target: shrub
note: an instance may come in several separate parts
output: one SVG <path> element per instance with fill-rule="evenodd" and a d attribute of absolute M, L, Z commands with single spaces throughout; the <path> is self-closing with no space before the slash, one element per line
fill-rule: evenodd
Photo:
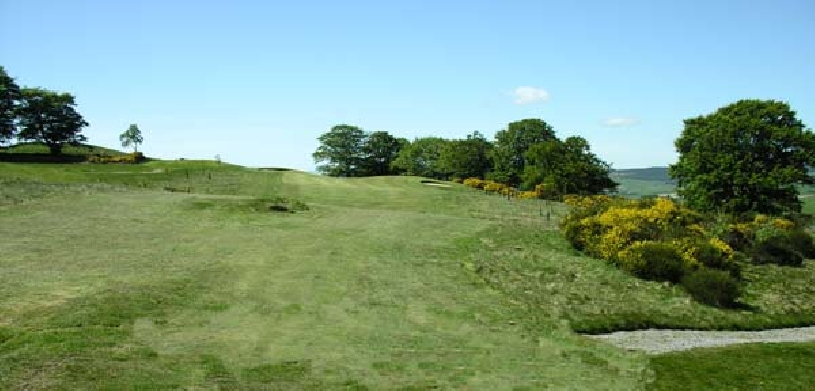
<path fill-rule="evenodd" d="M 537 199 L 539 198 L 539 194 L 537 192 L 533 191 L 522 191 L 517 193 L 518 198 L 525 199 Z"/>
<path fill-rule="evenodd" d="M 693 247 L 693 257 L 700 265 L 708 268 L 721 270 L 729 272 L 734 278 L 741 278 L 741 268 L 736 260 L 737 257 L 735 252 L 729 245 L 717 238 L 712 238 L 707 241 L 698 241 Z"/>
<path fill-rule="evenodd" d="M 682 285 L 691 296 L 698 302 L 716 307 L 733 308 L 737 306 L 737 301 L 741 294 L 741 289 L 738 281 L 726 271 L 717 270 L 705 268 L 700 269 L 689 273 L 682 279 Z"/>
<path fill-rule="evenodd" d="M 465 186 L 478 189 L 482 189 L 485 187 L 484 186 L 489 182 L 478 178 L 469 178 L 467 179 L 466 179 L 462 182 Z"/>
<path fill-rule="evenodd" d="M 620 268 L 640 278 L 657 281 L 667 281 L 676 283 L 680 281 L 685 271 L 685 264 L 680 249 L 676 246 L 669 243 L 649 241 L 643 241 L 634 243 L 619 254 L 618 264 Z"/>
<path fill-rule="evenodd" d="M 815 241 L 811 235 L 802 229 L 796 229 L 787 233 L 787 237 L 793 249 L 799 252 L 805 259 L 815 259 Z"/>
<path fill-rule="evenodd" d="M 112 163 L 125 164 L 135 164 L 140 163 L 146 160 L 145 156 L 140 152 L 136 152 L 118 156 L 111 156 L 95 155 L 89 156 L 87 161 L 91 163 L 95 163 L 108 164 Z"/>
<path fill-rule="evenodd" d="M 718 237 L 735 251 L 745 251 L 750 247 L 752 234 L 749 227 L 743 224 L 731 225 L 727 227 L 725 231 L 720 234 Z"/>
<path fill-rule="evenodd" d="M 775 235 L 757 241 L 751 251 L 751 258 L 754 264 L 775 264 L 783 266 L 802 266 L 804 257 L 800 252 L 796 250 L 789 236 L 787 235 Z"/>
<path fill-rule="evenodd" d="M 483 188 L 485 192 L 490 193 L 492 193 L 499 192 L 505 188 L 506 188 L 506 185 L 494 182 L 488 182 Z"/>

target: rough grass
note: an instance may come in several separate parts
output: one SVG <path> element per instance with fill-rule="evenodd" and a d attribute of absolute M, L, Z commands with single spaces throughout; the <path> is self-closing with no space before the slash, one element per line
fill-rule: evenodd
<path fill-rule="evenodd" d="M 815 287 L 811 283 L 815 278 L 815 262 L 807 261 L 802 268 L 771 266 L 746 266 L 743 272 L 745 281 L 744 308 L 735 310 L 717 309 L 697 303 L 679 286 L 635 279 L 603 261 L 581 256 L 570 250 L 568 243 L 554 231 L 526 231 L 520 234 L 512 229 L 497 230 L 490 238 L 490 244 L 484 247 L 473 262 L 473 267 L 490 285 L 538 310 L 544 318 L 555 318 L 568 323 L 572 329 L 582 332 L 596 333 L 647 328 L 673 328 L 707 330 L 758 330 L 770 328 L 802 326 L 815 324 Z"/>
<path fill-rule="evenodd" d="M 12 389 L 163 388 L 369 389 L 642 389 L 654 376 L 644 355 L 620 350 L 575 334 L 573 330 L 599 331 L 671 323 L 699 328 L 765 327 L 811 320 L 815 293 L 809 287 L 815 272 L 810 261 L 801 269 L 770 268 L 748 273 L 751 311 L 721 311 L 695 304 L 680 289 L 638 281 L 599 261 L 576 255 L 555 231 L 562 206 L 533 201 L 510 201 L 454 185 L 448 188 L 423 186 L 421 178 L 397 177 L 334 179 L 297 172 L 261 171 L 212 162 L 153 162 L 135 166 L 0 164 L 0 201 L 0 218 L 0 384 Z M 271 202 L 308 206 L 295 213 L 269 213 L 263 208 Z"/>

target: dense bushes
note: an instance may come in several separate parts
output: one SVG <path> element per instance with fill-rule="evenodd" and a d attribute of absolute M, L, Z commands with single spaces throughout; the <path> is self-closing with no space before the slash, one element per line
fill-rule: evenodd
<path fill-rule="evenodd" d="M 788 266 L 800 266 L 805 258 L 815 257 L 815 244 L 811 236 L 790 220 L 759 215 L 747 221 L 740 221 L 726 216 L 708 217 L 690 210 L 667 198 L 629 200 L 607 196 L 577 197 L 568 195 L 564 200 L 573 210 L 561 221 L 561 229 L 565 237 L 574 247 L 590 256 L 603 259 L 633 275 L 643 279 L 681 283 L 691 295 L 701 302 L 714 305 L 732 306 L 739 295 L 740 262 L 751 261 L 758 264 L 771 263 Z"/>

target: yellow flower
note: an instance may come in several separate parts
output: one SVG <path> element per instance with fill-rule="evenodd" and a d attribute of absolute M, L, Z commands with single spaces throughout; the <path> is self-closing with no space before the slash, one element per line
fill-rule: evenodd
<path fill-rule="evenodd" d="M 780 218 L 776 218 L 772 220 L 772 225 L 778 229 L 787 230 L 794 228 L 795 224 L 791 221 L 786 219 Z"/>

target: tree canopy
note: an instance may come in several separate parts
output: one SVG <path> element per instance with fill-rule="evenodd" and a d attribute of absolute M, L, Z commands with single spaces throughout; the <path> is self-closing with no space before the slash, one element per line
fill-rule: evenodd
<path fill-rule="evenodd" d="M 440 161 L 439 163 L 450 176 L 458 178 L 485 178 L 492 169 L 492 143 L 483 136 L 480 132 L 477 131 L 470 135 L 467 135 L 465 139 L 457 139 L 448 141 L 444 146 L 439 157 Z"/>
<path fill-rule="evenodd" d="M 442 154 L 450 140 L 448 140 L 438 137 L 425 137 L 423 138 L 418 138 L 404 146 L 393 163 L 394 168 L 402 171 L 408 175 L 422 176 L 432 178 L 443 179 L 447 179 L 450 175 L 449 171 L 444 167 L 441 160 Z"/>
<path fill-rule="evenodd" d="M 320 145 L 312 156 L 318 164 L 318 171 L 326 175 L 333 176 L 352 177 L 386 175 L 395 174 L 391 168 L 392 164 L 400 150 L 407 140 L 396 138 L 384 131 L 368 133 L 358 127 L 345 124 L 335 126 L 328 132 L 319 137 Z"/>
<path fill-rule="evenodd" d="M 533 144 L 525 155 L 527 163 L 522 178 L 525 187 L 531 188 L 539 184 L 543 186 L 546 197 L 557 197 L 568 194 L 579 194 L 583 195 L 596 194 L 616 190 L 618 184 L 610 178 L 610 166 L 591 152 L 588 141 L 581 137 L 571 136 L 562 141 L 555 139 Z"/>
<path fill-rule="evenodd" d="M 497 181 L 513 186 L 520 186 L 526 163 L 526 153 L 533 145 L 556 139 L 554 129 L 545 121 L 538 119 L 525 119 L 508 124 L 507 129 L 496 132 L 493 156 L 494 163 L 493 178 Z"/>
<path fill-rule="evenodd" d="M 48 146 L 53 154 L 60 153 L 64 144 L 86 142 L 86 137 L 81 134 L 82 128 L 89 125 L 75 108 L 75 97 L 68 93 L 61 93 L 39 88 L 23 88 L 21 92 L 22 99 L 18 110 L 19 130 L 18 139 L 42 142 Z"/>
<path fill-rule="evenodd" d="M 21 99 L 20 88 L 15 82 L 13 78 L 9 76 L 4 68 L 0 65 L 0 144 L 12 139 L 16 133 L 15 121 L 17 116 L 16 110 L 20 99 Z"/>
<path fill-rule="evenodd" d="M 690 207 L 703 211 L 719 211 L 739 214 L 749 212 L 773 214 L 788 212 L 800 212 L 801 206 L 796 185 L 813 183 L 813 178 L 809 174 L 809 168 L 815 165 L 815 135 L 805 127 L 787 103 L 770 100 L 742 100 L 721 108 L 711 114 L 684 120 L 684 130 L 674 144 L 680 156 L 678 162 L 670 167 L 670 174 L 678 181 L 679 192 Z"/>
<path fill-rule="evenodd" d="M 392 175 L 394 172 L 391 166 L 403 146 L 407 144 L 407 140 L 402 138 L 397 138 L 384 131 L 377 131 L 372 133 L 368 134 L 362 145 L 362 151 L 361 176 L 375 176 Z"/>

